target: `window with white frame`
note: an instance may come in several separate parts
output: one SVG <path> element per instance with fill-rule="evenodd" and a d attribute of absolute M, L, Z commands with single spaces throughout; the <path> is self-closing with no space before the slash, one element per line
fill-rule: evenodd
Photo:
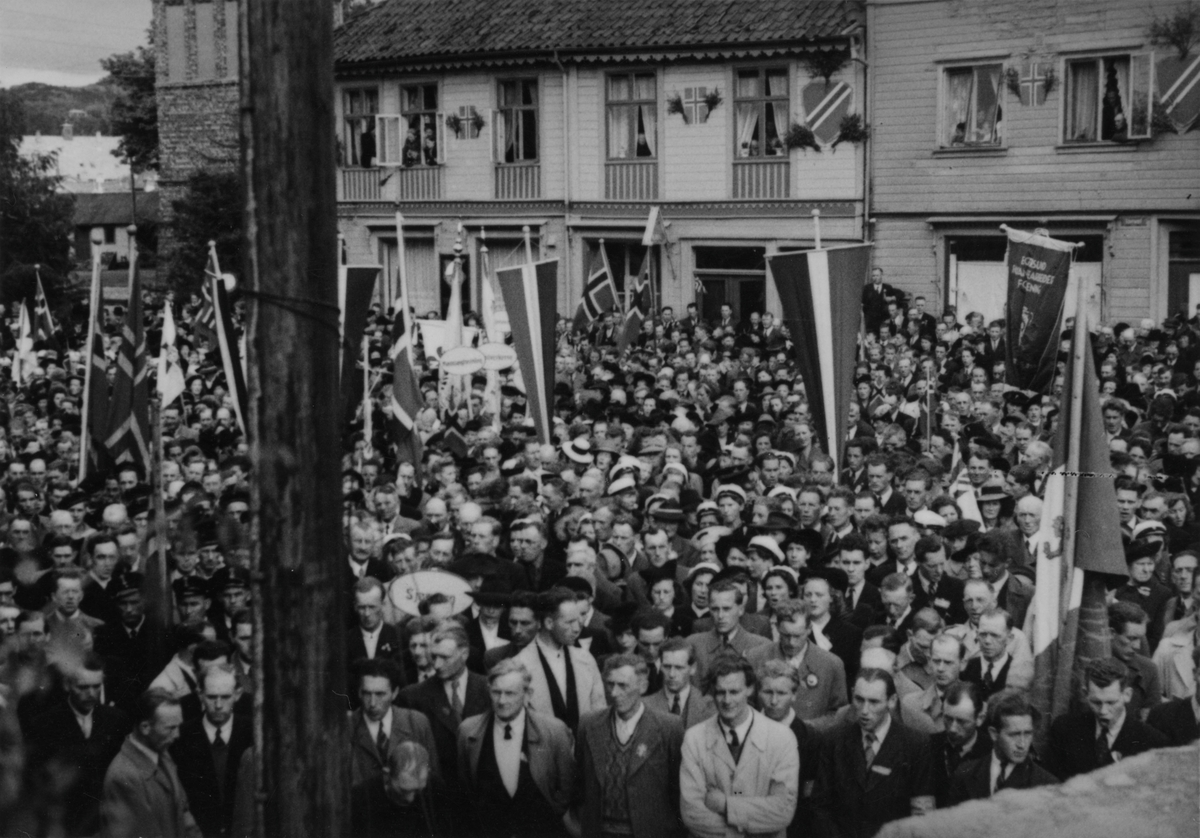
<path fill-rule="evenodd" d="M 496 160 L 505 163 L 535 163 L 539 156 L 539 144 L 538 127 L 539 115 L 538 84 L 536 79 L 516 79 L 501 81 L 498 88 L 498 107 L 493 120 L 496 130 Z"/>
<path fill-rule="evenodd" d="M 440 160 L 440 149 L 439 136 L 441 124 L 438 115 L 438 85 L 434 83 L 401 86 L 401 112 L 406 133 L 402 150 L 402 165 L 406 167 L 439 165 Z"/>
<path fill-rule="evenodd" d="M 1064 143 L 1122 142 L 1130 139 L 1149 138 L 1151 129 L 1152 77 L 1153 58 L 1151 54 L 1117 54 L 1071 59 L 1065 61 L 1064 98 Z"/>
<path fill-rule="evenodd" d="M 739 69 L 735 71 L 734 107 L 735 111 L 735 156 L 741 158 L 786 157 L 787 151 L 783 143 L 783 137 L 788 130 L 790 109 L 788 72 L 785 67 Z"/>
<path fill-rule="evenodd" d="M 342 158 L 344 166 L 369 168 L 375 165 L 377 156 L 376 120 L 379 98 L 377 88 L 346 89 L 343 94 L 343 117 Z"/>
<path fill-rule="evenodd" d="M 614 160 L 637 159 L 651 159 L 657 157 L 657 115 L 656 76 L 654 72 L 612 74 L 607 77 L 607 116 L 608 158 Z"/>
<path fill-rule="evenodd" d="M 943 70 L 943 110 L 941 120 L 939 143 L 944 148 L 979 147 L 997 147 L 1003 144 L 1003 119 L 1004 95 L 1003 66 L 997 63 L 954 67 L 948 67 Z"/>

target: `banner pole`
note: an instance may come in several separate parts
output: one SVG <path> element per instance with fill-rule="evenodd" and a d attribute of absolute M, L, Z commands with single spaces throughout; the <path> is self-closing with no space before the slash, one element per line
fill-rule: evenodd
<path fill-rule="evenodd" d="M 531 229 L 529 225 L 524 225 L 522 229 L 523 230 L 524 242 L 526 254 L 526 259 L 529 264 L 534 262 L 531 237 Z"/>
<path fill-rule="evenodd" d="M 813 220 L 815 249 L 818 250 L 822 249 L 822 243 L 820 225 L 820 209 L 813 209 L 811 213 Z"/>

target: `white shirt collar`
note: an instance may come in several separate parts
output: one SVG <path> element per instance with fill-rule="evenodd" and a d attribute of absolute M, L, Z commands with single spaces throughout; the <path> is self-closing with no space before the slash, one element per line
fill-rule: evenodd
<path fill-rule="evenodd" d="M 635 731 L 638 723 L 644 714 L 645 708 L 644 702 L 639 701 L 637 708 L 634 713 L 628 720 L 624 720 L 614 712 L 614 720 L 615 728 L 618 739 L 622 744 L 628 741 Z"/>
<path fill-rule="evenodd" d="M 377 638 L 381 633 L 383 624 L 382 622 L 373 630 L 368 630 L 360 628 L 360 630 L 365 637 Z"/>
<path fill-rule="evenodd" d="M 503 730 L 506 725 L 511 725 L 512 729 L 513 739 L 518 742 L 523 741 L 526 718 L 526 714 L 523 708 L 517 716 L 507 722 L 503 722 L 497 718 L 493 718 L 494 737 L 499 740 L 503 740 Z"/>
<path fill-rule="evenodd" d="M 883 742 L 890 729 L 891 723 L 891 713 L 889 712 L 884 715 L 882 723 L 874 731 L 875 740 L 874 747 L 876 755 L 879 753 Z"/>
<path fill-rule="evenodd" d="M 736 732 L 739 743 L 744 745 L 746 741 L 746 736 L 754 720 L 755 712 L 751 707 L 745 719 L 739 724 L 732 729 Z M 728 740 L 728 733 L 730 729 L 722 720 L 718 719 L 720 728 L 723 736 Z"/>
<path fill-rule="evenodd" d="M 218 730 L 220 733 L 224 742 L 228 745 L 232 734 L 233 720 L 232 716 L 219 728 L 213 725 L 205 715 L 201 722 L 209 742 L 212 743 Z"/>
<path fill-rule="evenodd" d="M 377 739 L 381 725 L 386 735 L 390 736 L 392 728 L 392 707 L 389 706 L 383 718 L 378 722 L 373 722 L 368 719 L 366 723 L 368 731 L 373 741 Z"/>
<path fill-rule="evenodd" d="M 796 717 L 795 709 L 790 707 L 787 716 L 783 719 L 778 722 L 790 728 Z"/>
<path fill-rule="evenodd" d="M 1108 744 L 1111 749 L 1119 735 L 1128 716 L 1128 710 L 1126 710 L 1116 722 L 1109 726 L 1107 733 Z M 1098 738 L 1102 729 L 1098 719 L 1096 725 L 1096 737 Z"/>

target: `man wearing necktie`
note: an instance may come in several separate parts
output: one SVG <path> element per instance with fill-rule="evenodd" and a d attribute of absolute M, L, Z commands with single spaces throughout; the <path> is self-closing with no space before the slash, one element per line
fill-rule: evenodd
<path fill-rule="evenodd" d="M 241 694 L 235 669 L 230 664 L 216 663 L 207 667 L 201 677 L 200 696 L 204 715 L 185 724 L 171 750 L 198 826 L 206 838 L 229 835 L 238 780 L 238 769 L 243 752 L 254 744 L 251 718 L 234 714 L 234 707 Z"/>
<path fill-rule="evenodd" d="M 1085 669 L 1086 696 L 1089 710 L 1066 714 L 1054 720 L 1050 728 L 1047 753 L 1047 769 L 1063 780 L 1113 763 L 1150 749 L 1167 746 L 1167 738 L 1157 730 L 1141 722 L 1127 712 L 1132 693 L 1128 668 L 1117 658 L 1104 658 L 1090 662 Z"/>
<path fill-rule="evenodd" d="M 682 638 L 670 638 L 662 646 L 659 655 L 662 673 L 662 689 L 645 697 L 646 706 L 651 709 L 669 713 L 680 718 L 685 730 L 690 727 L 715 715 L 716 709 L 712 699 L 702 693 L 699 687 L 693 686 L 693 678 L 696 668 L 695 650 Z"/>
<path fill-rule="evenodd" d="M 682 819 L 690 834 L 699 838 L 722 838 L 730 834 L 747 834 L 783 836 L 795 813 L 799 783 L 799 750 L 793 730 L 751 708 L 749 702 L 756 685 L 756 674 L 749 661 L 735 653 L 722 653 L 713 660 L 705 683 L 717 706 L 717 716 L 689 729 L 684 736 L 680 782 Z"/>
<path fill-rule="evenodd" d="M 993 747 L 987 755 L 966 763 L 959 768 L 952 780 L 949 801 L 951 806 L 972 799 L 984 799 L 1006 788 L 1022 789 L 1055 784 L 1059 781 L 1049 772 L 1034 762 L 1032 754 L 1034 727 L 1033 709 L 1025 697 L 1014 691 L 1005 691 L 990 702 L 987 709 L 987 724 Z"/>

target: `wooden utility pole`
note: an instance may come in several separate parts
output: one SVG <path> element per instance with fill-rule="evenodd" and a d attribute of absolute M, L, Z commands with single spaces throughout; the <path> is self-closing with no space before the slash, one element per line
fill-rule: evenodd
<path fill-rule="evenodd" d="M 261 676 L 256 698 L 258 777 L 257 835 L 274 836 L 348 835 L 346 712 L 343 633 L 338 372 L 338 324 L 331 4 L 326 0 L 242 0 L 241 123 L 243 172 L 246 190 L 244 286 L 247 292 L 248 428 L 255 471 L 253 486 L 256 640 Z"/>

